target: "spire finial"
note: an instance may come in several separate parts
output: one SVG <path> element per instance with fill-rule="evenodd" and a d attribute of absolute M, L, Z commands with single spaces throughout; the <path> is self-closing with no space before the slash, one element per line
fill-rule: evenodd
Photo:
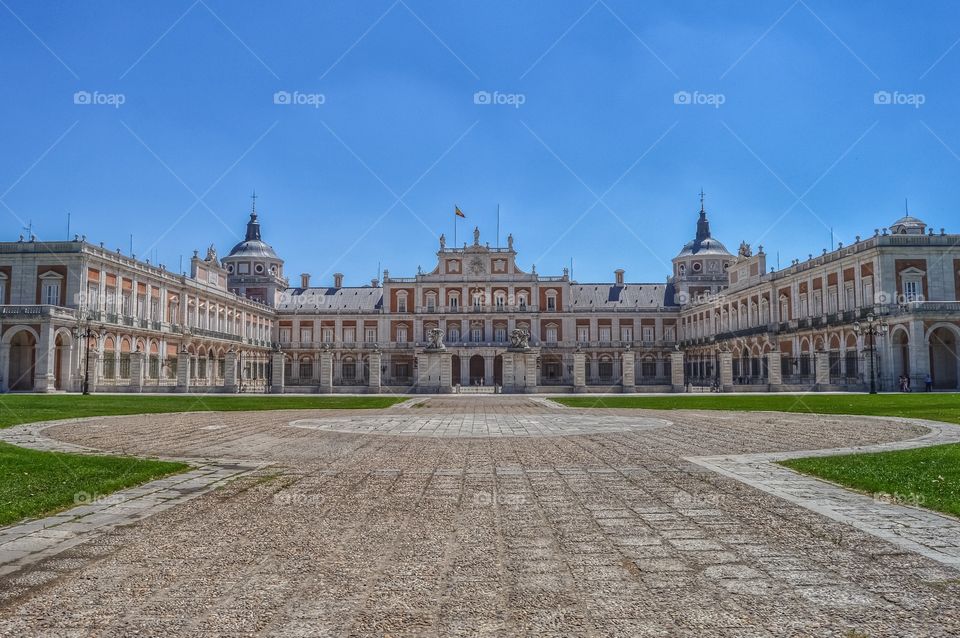
<path fill-rule="evenodd" d="M 908 199 L 906 197 L 905 199 L 905 215 L 909 215 L 908 203 Z"/>
<path fill-rule="evenodd" d="M 254 188 L 254 190 L 251 196 L 252 203 L 251 208 L 251 212 L 252 214 L 256 214 L 256 200 L 258 196 L 257 195 Z"/>
<path fill-rule="evenodd" d="M 701 207 L 700 212 L 705 212 L 704 204 L 705 194 L 701 186 L 700 194 L 699 192 Z"/>

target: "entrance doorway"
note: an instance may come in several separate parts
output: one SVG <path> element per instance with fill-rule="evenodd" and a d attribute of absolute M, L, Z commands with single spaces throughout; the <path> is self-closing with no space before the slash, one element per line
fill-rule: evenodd
<path fill-rule="evenodd" d="M 13 391 L 32 391 L 34 387 L 34 369 L 36 361 L 36 340 L 32 333 L 26 330 L 22 330 L 14 335 L 10 342 L 10 356 L 8 370 L 8 388 Z"/>
<path fill-rule="evenodd" d="M 481 385 L 484 383 L 485 373 L 485 364 L 483 356 L 479 355 L 473 355 L 470 359 L 469 363 L 470 385 Z"/>

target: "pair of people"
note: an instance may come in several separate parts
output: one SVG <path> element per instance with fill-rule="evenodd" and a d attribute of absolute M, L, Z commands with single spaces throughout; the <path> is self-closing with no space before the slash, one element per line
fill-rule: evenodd
<path fill-rule="evenodd" d="M 910 385 L 910 380 L 909 376 L 905 375 L 900 375 L 899 380 L 899 387 L 901 392 L 912 392 Z"/>

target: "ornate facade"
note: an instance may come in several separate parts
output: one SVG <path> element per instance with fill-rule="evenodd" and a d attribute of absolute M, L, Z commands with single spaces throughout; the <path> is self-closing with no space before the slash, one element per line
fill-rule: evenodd
<path fill-rule="evenodd" d="M 960 235 L 929 232 L 923 222 L 908 215 L 869 237 L 769 272 L 765 252 L 742 243 L 736 256 L 714 237 L 702 201 L 694 237 L 673 260 L 673 272 L 662 282 L 628 283 L 620 269 L 609 283 L 574 282 L 567 271 L 549 276 L 519 267 L 512 235 L 503 246 L 489 246 L 475 229 L 472 243 L 449 247 L 441 234 L 434 268 L 411 277 L 394 277 L 385 269 L 382 280 L 351 288 L 337 272 L 331 286 L 312 286 L 307 273 L 291 288 L 281 259 L 262 238 L 257 211 L 251 213 L 244 239 L 220 260 L 214 247 L 191 260 L 190 275 L 178 274 L 84 241 L 40 242 L 32 238 L 0 244 L 0 389 L 7 391 L 102 390 L 141 391 L 408 392 L 679 391 L 708 386 L 717 390 L 864 389 L 872 376 L 882 389 L 895 389 L 900 375 L 920 389 L 929 375 L 935 389 L 958 389 L 957 339 L 960 333 Z M 870 318 L 888 329 L 874 338 L 866 328 Z"/>

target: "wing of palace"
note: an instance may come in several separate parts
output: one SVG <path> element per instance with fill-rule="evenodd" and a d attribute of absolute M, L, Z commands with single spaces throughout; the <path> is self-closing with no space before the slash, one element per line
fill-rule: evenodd
<path fill-rule="evenodd" d="M 910 215 L 853 241 L 776 270 L 768 266 L 763 248 L 742 244 L 735 255 L 713 236 L 702 205 L 694 236 L 672 260 L 672 272 L 662 282 L 632 283 L 619 268 L 609 282 L 586 283 L 572 280 L 569 271 L 547 276 L 519 265 L 512 235 L 503 247 L 482 243 L 476 229 L 471 242 L 452 247 L 441 235 L 434 268 L 401 278 L 389 274 L 360 286 L 347 286 L 338 272 L 329 285 L 314 285 L 306 273 L 291 287 L 282 260 L 262 238 L 257 212 L 251 213 L 244 239 L 221 259 L 213 246 L 191 258 L 189 273 L 177 273 L 76 237 L 73 241 L 39 241 L 32 237 L 0 244 L 0 391 L 102 391 L 261 392 L 605 392 L 717 390 L 865 389 L 871 376 L 882 389 L 896 389 L 906 377 L 913 388 L 958 389 L 960 320 L 960 235 L 935 232 Z"/>

